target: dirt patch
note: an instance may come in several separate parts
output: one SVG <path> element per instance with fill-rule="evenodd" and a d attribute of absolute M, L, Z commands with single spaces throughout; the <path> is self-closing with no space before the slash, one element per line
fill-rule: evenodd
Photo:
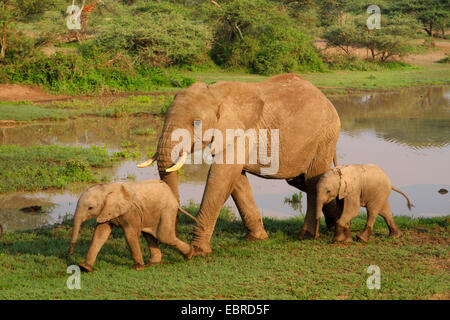
<path fill-rule="evenodd" d="M 17 101 L 26 101 L 46 103 L 46 102 L 70 100 L 76 99 L 83 100 L 89 100 L 95 97 L 102 101 L 108 100 L 110 102 L 116 99 L 131 96 L 131 95 L 136 96 L 146 95 L 155 96 L 163 95 L 167 96 L 175 94 L 175 92 L 124 92 L 112 94 L 108 93 L 107 94 L 90 96 L 86 95 L 73 96 L 48 94 L 43 89 L 29 85 L 9 84 L 0 84 L 0 101 L 12 102 Z"/>
<path fill-rule="evenodd" d="M 432 229 L 418 228 L 413 228 L 404 231 L 405 237 L 408 241 L 411 241 L 420 245 L 429 245 L 427 244 L 442 245 L 449 246 L 450 244 L 449 230 L 443 228 L 437 227 Z"/>
<path fill-rule="evenodd" d="M 394 58 L 403 62 L 416 65 L 422 65 L 436 62 L 445 58 L 450 54 L 450 41 L 446 40 L 435 40 L 435 48 L 426 52 L 418 54 L 413 54 L 407 55 L 403 57 L 399 57 L 395 56 Z M 317 39 L 314 44 L 316 48 L 324 54 L 330 56 L 338 56 L 344 55 L 344 50 L 334 47 L 327 47 L 327 42 L 322 39 Z M 368 49 L 362 48 L 349 47 L 349 51 L 352 55 L 356 56 L 361 59 L 371 59 L 371 55 Z M 420 39 L 418 40 L 413 40 L 411 43 L 414 45 L 421 45 L 425 40 Z"/>
<path fill-rule="evenodd" d="M 18 126 L 22 124 L 23 123 L 18 121 L 12 120 L 0 120 L 0 128 L 10 128 Z"/>
<path fill-rule="evenodd" d="M 46 93 L 42 88 L 35 87 L 28 85 L 6 84 L 0 84 L 0 101 L 23 101 L 25 100 L 35 102 L 53 100 L 61 99 L 65 99 L 69 98 L 68 96 L 58 95 L 53 95 Z"/>

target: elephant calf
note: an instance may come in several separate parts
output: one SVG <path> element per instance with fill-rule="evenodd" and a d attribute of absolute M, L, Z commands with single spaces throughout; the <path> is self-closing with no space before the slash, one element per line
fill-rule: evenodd
<path fill-rule="evenodd" d="M 402 234 L 393 220 L 388 199 L 392 190 L 402 194 L 407 200 L 407 205 L 409 209 L 413 206 L 408 197 L 401 191 L 393 187 L 388 177 L 382 169 L 373 164 L 364 164 L 362 165 L 349 165 L 341 166 L 328 170 L 320 177 L 316 187 L 317 196 L 316 227 L 316 234 L 318 234 L 319 223 L 323 205 L 327 204 L 337 197 L 339 200 L 343 199 L 343 211 L 341 217 L 337 220 L 334 239 L 335 242 L 348 241 L 352 241 L 350 230 L 350 221 L 358 215 L 360 207 L 366 207 L 368 217 L 365 229 L 357 237 L 364 242 L 368 241 L 373 229 L 373 225 L 378 214 L 384 218 L 389 228 L 390 237 L 398 237 Z"/>
<path fill-rule="evenodd" d="M 158 180 L 148 180 L 139 182 L 124 182 L 96 185 L 86 190 L 79 198 L 74 218 L 73 232 L 69 254 L 73 254 L 81 224 L 88 219 L 97 218 L 97 226 L 85 261 L 79 265 L 83 271 L 92 271 L 98 253 L 111 233 L 112 226 L 119 226 L 123 228 L 126 240 L 134 261 L 133 268 L 137 270 L 145 269 L 139 240 L 142 231 L 148 243 L 150 254 L 150 258 L 147 265 L 157 264 L 161 263 L 161 252 L 158 246 L 158 241 L 175 247 L 188 259 L 192 257 L 193 251 L 191 246 L 176 237 L 176 227 L 177 215 L 179 210 L 196 220 L 193 216 L 180 208 L 177 200 L 170 188 L 165 182 Z"/>

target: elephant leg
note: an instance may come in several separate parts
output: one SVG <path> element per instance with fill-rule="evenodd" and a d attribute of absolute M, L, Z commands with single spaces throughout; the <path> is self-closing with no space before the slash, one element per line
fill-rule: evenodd
<path fill-rule="evenodd" d="M 194 236 L 191 243 L 194 249 L 194 256 L 210 254 L 212 251 L 210 247 L 210 241 L 221 208 L 233 190 L 233 184 L 239 179 L 244 165 L 218 164 L 213 164 L 210 168 L 204 193 L 198 216 L 197 217 L 198 222 L 194 229 Z"/>
<path fill-rule="evenodd" d="M 162 256 L 161 251 L 159 247 L 158 242 L 156 238 L 149 234 L 144 232 L 143 234 L 148 244 L 150 255 L 150 257 L 147 263 L 147 265 L 154 265 L 162 263 Z"/>
<path fill-rule="evenodd" d="M 303 226 L 298 238 L 300 239 L 317 238 L 320 236 L 317 232 L 315 214 L 316 201 L 315 196 L 316 192 L 315 187 L 319 177 L 314 177 L 306 182 L 303 174 L 293 179 L 287 180 L 288 184 L 295 187 L 300 190 L 307 193 L 307 210 Z M 334 200 L 323 206 L 322 210 L 324 214 L 327 227 L 330 230 L 334 228 L 338 219 L 341 215 L 343 208 L 342 201 Z"/>
<path fill-rule="evenodd" d="M 190 259 L 193 255 L 193 251 L 192 246 L 186 243 L 181 240 L 176 236 L 175 227 L 175 221 L 178 214 L 178 209 L 175 207 L 173 210 L 162 214 L 160 222 L 157 233 L 157 237 L 160 242 L 166 244 L 175 248 L 179 250 L 183 255 L 186 259 Z"/>
<path fill-rule="evenodd" d="M 127 244 L 131 252 L 132 258 L 134 262 L 133 269 L 138 270 L 142 270 L 145 268 L 139 240 L 141 232 L 138 230 L 129 225 L 123 228 Z"/>
<path fill-rule="evenodd" d="M 389 203 L 388 200 L 386 200 L 382 209 L 380 212 L 380 214 L 384 219 L 389 229 L 389 237 L 393 238 L 397 238 L 401 236 L 403 234 L 395 223 L 392 216 Z"/>
<path fill-rule="evenodd" d="M 319 238 L 320 235 L 317 226 L 318 223 L 320 223 L 320 218 L 318 222 L 316 219 L 315 210 L 316 202 L 316 198 L 312 191 L 307 194 L 307 209 L 302 229 L 298 237 L 299 240 L 307 239 L 311 239 Z"/>
<path fill-rule="evenodd" d="M 358 239 L 366 243 L 367 243 L 369 239 L 373 232 L 373 226 L 380 210 L 380 206 L 378 205 L 369 204 L 367 207 L 367 220 L 366 225 L 363 231 L 359 234 L 357 236 Z"/>
<path fill-rule="evenodd" d="M 247 177 L 244 171 L 243 171 L 238 179 L 233 186 L 233 190 L 231 195 L 238 209 L 240 215 L 243 222 L 248 231 L 246 238 L 253 241 L 260 240 L 267 240 L 268 238 L 267 232 L 265 231 L 261 215 L 256 205 L 252 191 Z"/>
<path fill-rule="evenodd" d="M 351 242 L 352 240 L 350 229 L 350 221 L 357 216 L 359 211 L 360 205 L 360 199 L 358 195 L 357 196 L 349 197 L 344 200 L 344 206 L 343 211 L 341 217 L 337 220 L 336 225 L 335 234 L 332 242 Z"/>
<path fill-rule="evenodd" d="M 325 220 L 328 230 L 332 230 L 335 228 L 337 220 L 339 219 L 342 213 L 343 209 L 343 201 L 341 200 L 336 200 L 336 199 L 323 206 L 323 211 L 325 218 Z"/>
<path fill-rule="evenodd" d="M 96 260 L 96 258 L 100 250 L 108 238 L 110 234 L 112 229 L 110 224 L 106 223 L 102 223 L 97 225 L 85 261 L 79 265 L 83 271 L 92 272 L 93 270 L 93 266 Z"/>
<path fill-rule="evenodd" d="M 315 209 L 315 192 L 313 192 L 312 187 L 307 185 L 305 181 L 304 174 L 298 176 L 293 179 L 287 180 L 288 184 L 304 192 L 306 192 L 307 196 L 307 210 L 303 226 L 301 231 L 298 237 L 300 240 L 304 239 L 317 238 L 319 237 L 316 218 L 315 217 L 315 212 L 310 212 Z"/>
<path fill-rule="evenodd" d="M 163 243 L 173 247 L 180 251 L 186 259 L 190 259 L 193 255 L 193 248 L 188 244 L 176 237 L 175 233 L 174 231 L 169 233 L 165 232 L 161 232 L 158 236 L 159 240 Z"/>

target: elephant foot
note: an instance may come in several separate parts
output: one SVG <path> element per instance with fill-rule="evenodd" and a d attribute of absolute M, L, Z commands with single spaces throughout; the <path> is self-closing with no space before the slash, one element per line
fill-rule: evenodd
<path fill-rule="evenodd" d="M 361 241 L 365 243 L 367 243 L 372 233 L 371 230 L 367 229 L 364 230 L 364 231 L 357 235 L 357 238 Z"/>
<path fill-rule="evenodd" d="M 186 260 L 187 260 L 191 259 L 194 255 L 194 251 L 195 251 L 192 245 L 190 248 L 190 251 L 186 254 L 184 254 L 185 261 Z"/>
<path fill-rule="evenodd" d="M 333 242 L 338 243 L 347 242 L 345 243 L 351 242 L 353 241 L 351 235 L 350 228 L 346 228 L 341 226 L 336 225 L 336 229 L 334 239 L 333 237 Z"/>
<path fill-rule="evenodd" d="M 305 229 L 304 229 L 299 233 L 298 238 L 299 240 L 316 239 L 317 239 L 321 236 L 320 235 L 319 233 L 311 233 L 309 230 Z"/>
<path fill-rule="evenodd" d="M 81 271 L 86 272 L 92 272 L 93 270 L 93 266 L 85 262 L 81 263 L 80 262 L 79 266 L 81 270 Z"/>
<path fill-rule="evenodd" d="M 204 256 L 208 255 L 212 253 L 212 251 L 208 243 L 206 246 L 202 246 L 202 247 L 196 245 L 192 245 L 193 251 L 191 257 L 196 256 Z"/>
<path fill-rule="evenodd" d="M 154 257 L 150 257 L 146 264 L 145 264 L 146 266 L 150 266 L 162 264 L 162 260 L 161 256 L 160 256 L 155 259 Z"/>
<path fill-rule="evenodd" d="M 132 270 L 133 269 L 137 271 L 141 271 L 145 269 L 145 265 L 143 264 L 135 264 L 132 266 Z"/>
<path fill-rule="evenodd" d="M 74 253 L 75 245 L 76 245 L 75 243 L 71 243 L 70 246 L 69 251 L 69 255 L 73 255 Z M 1 237 L 1 232 L 0 235 Z"/>
<path fill-rule="evenodd" d="M 389 238 L 398 238 L 402 236 L 402 232 L 398 229 L 391 231 L 389 235 Z"/>
<path fill-rule="evenodd" d="M 248 233 L 244 238 L 249 241 L 256 242 L 254 241 L 268 240 L 269 238 L 267 234 L 267 233 L 264 232 L 264 235 L 261 235 L 259 236 L 252 233 Z"/>

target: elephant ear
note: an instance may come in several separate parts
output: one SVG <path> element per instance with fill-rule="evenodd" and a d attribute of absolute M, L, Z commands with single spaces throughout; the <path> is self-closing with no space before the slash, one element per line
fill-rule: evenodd
<path fill-rule="evenodd" d="M 233 128 L 247 129 L 256 128 L 258 123 L 262 117 L 265 103 L 257 94 L 247 93 L 246 95 L 242 94 L 241 95 L 229 96 L 223 100 L 219 107 L 216 115 L 219 129 L 224 128 L 230 129 Z"/>
<path fill-rule="evenodd" d="M 97 219 L 97 223 L 103 223 L 109 221 L 118 217 L 124 214 L 131 209 L 133 201 L 133 192 L 127 187 L 123 183 L 107 195 L 105 201 L 103 208 L 99 215 Z"/>
<path fill-rule="evenodd" d="M 344 198 L 350 195 L 355 190 L 357 181 L 355 174 L 351 168 L 347 167 L 342 167 L 344 168 L 337 169 L 340 176 L 340 184 L 339 188 L 338 197 L 339 200 Z"/>

